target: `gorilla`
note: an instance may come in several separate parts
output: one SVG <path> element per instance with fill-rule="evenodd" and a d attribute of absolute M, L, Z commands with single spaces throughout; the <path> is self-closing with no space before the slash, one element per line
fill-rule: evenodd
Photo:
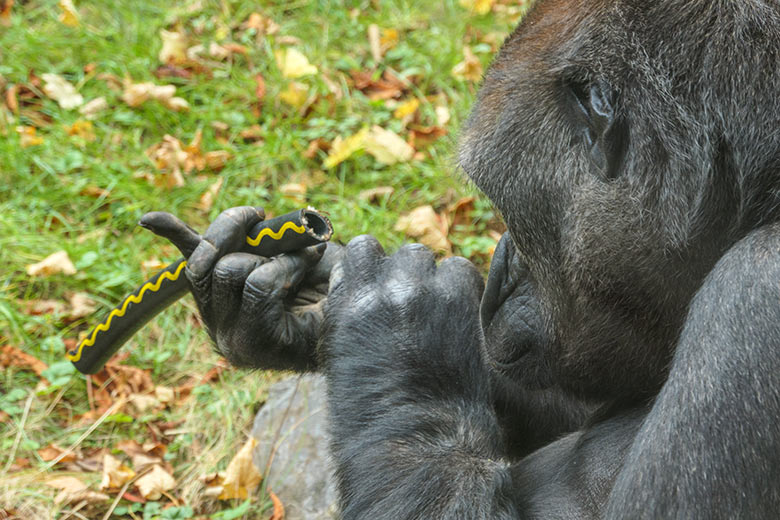
<path fill-rule="evenodd" d="M 372 236 L 355 237 L 346 247 L 322 246 L 270 259 L 243 254 L 238 247 L 248 229 L 263 218 L 262 211 L 249 207 L 231 208 L 202 236 L 185 226 L 155 230 L 183 249 L 195 248 L 186 270 L 196 301 L 218 352 L 237 366 L 323 372 L 328 380 L 332 449 L 344 519 L 776 518 L 780 509 L 780 22 L 779 0 L 539 0 L 505 42 L 484 79 L 473 113 L 462 131 L 459 160 L 464 171 L 501 212 L 509 229 L 495 251 L 486 284 L 473 265 L 459 257 L 438 263 L 426 248 L 411 244 L 388 256 Z"/>

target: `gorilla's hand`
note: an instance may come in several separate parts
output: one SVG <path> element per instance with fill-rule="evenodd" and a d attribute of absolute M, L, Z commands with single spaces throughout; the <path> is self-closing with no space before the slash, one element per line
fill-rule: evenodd
<path fill-rule="evenodd" d="M 527 268 L 519 258 L 509 233 L 505 233 L 496 248 L 491 264 L 487 284 L 480 308 L 480 314 L 489 362 L 492 368 L 515 382 L 521 382 L 527 387 L 546 386 L 548 377 L 542 370 L 544 364 L 540 358 L 545 350 L 543 328 L 538 301 Z"/>
<path fill-rule="evenodd" d="M 343 261 L 332 273 L 330 294 L 326 306 L 326 325 L 323 334 L 323 351 L 328 358 L 354 355 L 366 357 L 381 344 L 384 351 L 378 354 L 385 358 L 395 358 L 399 364 L 405 364 L 420 356 L 420 364 L 412 370 L 422 370 L 429 358 L 447 364 L 446 356 L 454 363 L 461 363 L 460 353 L 449 352 L 479 329 L 478 306 L 484 283 L 476 268 L 464 258 L 447 258 L 437 268 L 433 253 L 420 244 L 405 245 L 391 257 L 386 256 L 380 244 L 372 236 L 362 236 L 354 239 L 347 245 Z M 437 372 L 436 367 L 432 367 L 432 375 Z M 419 354 L 415 349 L 424 349 Z M 446 338 L 452 338 L 451 344 Z"/>
<path fill-rule="evenodd" d="M 322 316 L 322 306 L 327 295 L 330 272 L 340 256 L 341 246 L 320 244 L 297 252 L 268 258 L 240 252 L 250 229 L 265 218 L 263 209 L 246 206 L 231 208 L 220 214 L 203 236 L 169 213 L 156 212 L 145 215 L 139 224 L 170 241 L 189 259 L 185 271 L 200 313 L 218 352 L 235 365 L 244 367 L 304 370 L 316 369 L 316 348 Z"/>

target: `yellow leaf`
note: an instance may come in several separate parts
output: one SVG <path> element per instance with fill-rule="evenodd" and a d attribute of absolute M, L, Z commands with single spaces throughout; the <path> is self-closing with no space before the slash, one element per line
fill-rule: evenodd
<path fill-rule="evenodd" d="M 493 6 L 494 0 L 460 0 L 460 5 L 465 8 L 470 10 L 472 12 L 480 15 L 484 15 L 490 12 Z"/>
<path fill-rule="evenodd" d="M 394 111 L 393 116 L 397 119 L 404 119 L 405 117 L 413 115 L 418 109 L 420 105 L 419 99 L 413 98 L 412 99 L 404 102 L 399 105 Z"/>
<path fill-rule="evenodd" d="M 451 115 L 449 109 L 445 106 L 436 106 L 435 111 L 438 126 L 443 127 L 450 121 Z"/>
<path fill-rule="evenodd" d="M 391 131 L 386 130 L 376 125 L 372 127 L 368 136 L 365 140 L 364 147 L 367 153 L 371 154 L 377 161 L 383 164 L 390 165 L 400 162 L 406 162 L 412 159 L 414 155 L 414 149 L 405 141 L 399 136 Z"/>
<path fill-rule="evenodd" d="M 308 98 L 308 86 L 298 82 L 292 82 L 288 85 L 287 89 L 279 93 L 279 97 L 282 102 L 295 108 L 301 108 L 306 102 Z"/>
<path fill-rule="evenodd" d="M 113 489 L 119 489 L 132 479 L 135 475 L 134 471 L 126 465 L 123 465 L 119 459 L 109 454 L 105 454 L 103 458 L 103 469 L 102 480 L 100 486 L 100 490 Z"/>
<path fill-rule="evenodd" d="M 37 131 L 35 127 L 27 126 L 17 126 L 16 130 L 20 135 L 20 143 L 23 149 L 25 148 L 42 144 L 45 140 L 41 137 L 36 135 Z"/>
<path fill-rule="evenodd" d="M 395 225 L 394 230 L 403 232 L 408 236 L 415 238 L 425 245 L 435 250 L 448 253 L 451 253 L 451 246 L 447 238 L 445 223 L 441 219 L 430 205 L 426 205 L 417 208 L 407 214 L 400 217 Z"/>
<path fill-rule="evenodd" d="M 464 46 L 463 50 L 464 54 L 464 60 L 453 67 L 452 74 L 456 79 L 472 81 L 476 82 L 480 81 L 483 73 L 482 65 L 478 58 L 476 57 L 468 46 Z"/>
<path fill-rule="evenodd" d="M 187 57 L 186 53 L 188 46 L 188 39 L 184 33 L 175 31 L 168 31 L 163 29 L 159 32 L 162 42 L 162 47 L 158 55 L 159 61 L 164 64 L 180 64 L 187 61 Z"/>
<path fill-rule="evenodd" d="M 58 4 L 62 12 L 59 17 L 59 21 L 65 25 L 72 27 L 77 27 L 79 24 L 79 16 L 77 11 L 72 1 L 73 0 L 60 0 Z"/>
<path fill-rule="evenodd" d="M 44 92 L 47 96 L 56 101 L 64 109 L 69 110 L 81 106 L 84 101 L 82 96 L 76 91 L 75 87 L 62 77 L 56 74 L 45 73 L 41 76 L 45 83 L 43 87 Z"/>
<path fill-rule="evenodd" d="M 364 145 L 369 133 L 368 128 L 364 128 L 355 134 L 344 139 L 337 137 L 332 144 L 328 155 L 323 164 L 324 168 L 333 168 L 351 156 L 359 150 L 363 149 Z"/>
<path fill-rule="evenodd" d="M 299 78 L 307 75 L 316 74 L 318 71 L 317 67 L 309 63 L 308 59 L 299 51 L 293 48 L 287 48 L 284 50 L 279 50 L 275 51 L 275 56 L 278 66 L 282 73 L 283 77 L 291 79 Z"/>
<path fill-rule="evenodd" d="M 399 40 L 399 34 L 397 29 L 391 29 L 383 29 L 382 34 L 380 38 L 380 43 L 381 49 L 383 53 L 393 48 L 398 44 Z"/>
<path fill-rule="evenodd" d="M 157 500 L 161 497 L 163 492 L 171 491 L 175 487 L 176 483 L 172 475 L 159 465 L 154 465 L 152 470 L 137 479 L 135 483 L 142 497 L 148 500 Z"/>
<path fill-rule="evenodd" d="M 77 136 L 82 138 L 87 141 L 92 141 L 96 138 L 93 129 L 93 125 L 90 121 L 82 120 L 78 120 L 68 127 L 66 127 L 66 131 L 69 136 Z"/>
<path fill-rule="evenodd" d="M 223 490 L 218 498 L 223 499 L 246 499 L 250 493 L 258 486 L 262 479 L 262 475 L 252 461 L 252 454 L 257 444 L 257 440 L 250 436 L 245 444 L 234 457 L 230 462 L 225 470 L 224 479 L 222 483 Z"/>
<path fill-rule="evenodd" d="M 44 277 L 60 273 L 68 275 L 72 275 L 77 272 L 75 267 L 69 257 L 66 251 L 62 250 L 50 255 L 38 263 L 27 265 L 27 274 L 32 277 Z"/>

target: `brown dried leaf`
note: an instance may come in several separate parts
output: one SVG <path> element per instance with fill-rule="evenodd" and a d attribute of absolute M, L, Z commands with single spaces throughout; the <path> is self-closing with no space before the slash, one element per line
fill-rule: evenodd
<path fill-rule="evenodd" d="M 58 300 L 43 299 L 45 300 L 28 300 L 20 302 L 23 307 L 23 312 L 28 315 L 34 316 L 41 315 L 58 315 L 64 313 L 66 307 L 64 303 Z"/>
<path fill-rule="evenodd" d="M 257 36 L 259 37 L 265 35 L 272 35 L 278 33 L 280 27 L 271 19 L 256 12 L 252 12 L 247 19 L 241 26 L 242 29 L 253 29 L 257 31 Z"/>
<path fill-rule="evenodd" d="M 390 197 L 394 192 L 394 188 L 389 186 L 381 186 L 379 187 L 372 188 L 361 191 L 358 196 L 360 200 L 364 200 L 370 202 L 376 202 L 380 199 Z"/>
<path fill-rule="evenodd" d="M 14 4 L 14 0 L 0 0 L 0 24 L 5 26 L 9 26 L 10 22 L 11 10 Z"/>
<path fill-rule="evenodd" d="M 250 493 L 257 487 L 262 480 L 262 476 L 252 461 L 252 454 L 257 444 L 257 440 L 253 437 L 249 437 L 244 445 L 234 457 L 229 464 L 225 471 L 225 476 L 222 484 L 224 489 L 219 496 L 220 499 L 231 499 L 235 498 L 246 499 Z"/>
<path fill-rule="evenodd" d="M 451 254 L 451 245 L 447 238 L 447 228 L 446 221 L 439 216 L 430 205 L 426 205 L 417 208 L 399 218 L 394 229 L 402 232 L 434 250 Z"/>
<path fill-rule="evenodd" d="M 103 468 L 102 479 L 99 490 L 119 489 L 135 477 L 135 472 L 127 466 L 122 464 L 119 459 L 109 454 L 104 454 L 103 459 Z"/>
<path fill-rule="evenodd" d="M 483 73 L 483 68 L 481 62 L 473 53 L 470 47 L 463 46 L 464 60 L 453 67 L 452 74 L 456 79 L 477 82 L 481 80 Z"/>
<path fill-rule="evenodd" d="M 86 293 L 80 292 L 70 295 L 68 298 L 71 308 L 68 314 L 70 319 L 79 319 L 90 315 L 95 311 L 96 307 L 95 302 Z"/>
<path fill-rule="evenodd" d="M 168 108 L 174 111 L 189 110 L 188 102 L 182 98 L 174 96 L 177 88 L 173 85 L 155 85 L 154 83 L 148 82 L 134 84 L 130 82 L 125 82 L 124 89 L 121 99 L 131 107 L 137 107 L 151 99 L 158 101 Z"/>
<path fill-rule="evenodd" d="M 251 142 L 258 142 L 262 141 L 265 134 L 265 132 L 261 126 L 257 124 L 255 124 L 245 129 L 240 132 L 239 135 L 244 141 Z"/>
<path fill-rule="evenodd" d="M 378 79 L 374 79 L 374 74 L 370 71 L 360 71 L 352 70 L 350 73 L 354 86 L 372 100 L 399 98 L 408 90 L 408 83 L 403 81 L 388 70 Z"/>
<path fill-rule="evenodd" d="M 80 191 L 80 195 L 95 198 L 106 198 L 110 196 L 110 191 L 95 185 L 90 184 L 86 186 Z"/>
<path fill-rule="evenodd" d="M 66 452 L 66 450 L 54 444 L 49 445 L 36 451 L 44 462 L 50 462 L 56 459 Z M 75 462 L 76 458 L 76 453 L 70 452 L 58 461 L 61 463 Z"/>
<path fill-rule="evenodd" d="M 25 148 L 42 144 L 44 141 L 42 137 L 36 135 L 37 131 L 35 127 L 27 126 L 16 126 L 15 131 L 20 134 L 20 143 L 23 149 Z"/>
<path fill-rule="evenodd" d="M 225 178 L 220 177 L 218 180 L 211 185 L 209 187 L 201 196 L 199 200 L 198 207 L 201 210 L 205 212 L 209 211 L 213 206 L 214 201 L 218 193 L 221 188 Z"/>
<path fill-rule="evenodd" d="M 61 273 L 68 275 L 72 275 L 77 272 L 75 267 L 69 257 L 66 251 L 62 250 L 48 256 L 40 262 L 28 265 L 26 269 L 29 276 L 36 277 L 44 277 Z"/>
<path fill-rule="evenodd" d="M 273 511 L 272 515 L 269 520 L 283 520 L 285 516 L 285 510 L 284 506 L 282 502 L 274 492 L 269 489 L 268 492 L 271 500 L 273 504 Z"/>
<path fill-rule="evenodd" d="M 255 93 L 258 102 L 261 106 L 264 102 L 264 98 L 266 94 L 266 88 L 265 81 L 263 75 L 259 73 L 255 75 L 254 80 L 256 84 Z"/>
<path fill-rule="evenodd" d="M 142 497 L 148 500 L 157 500 L 161 497 L 163 493 L 172 490 L 176 486 L 176 482 L 172 475 L 159 465 L 154 465 L 151 471 L 140 477 L 135 483 Z"/>
<path fill-rule="evenodd" d="M 303 156 L 308 159 L 312 159 L 317 156 L 319 151 L 323 151 L 327 152 L 330 148 L 330 143 L 322 138 L 318 138 L 311 141 L 308 146 L 306 151 L 303 154 Z"/>
<path fill-rule="evenodd" d="M 421 126 L 411 126 L 409 133 L 409 141 L 411 146 L 418 150 L 422 149 L 430 145 L 434 142 L 448 133 L 446 129 L 436 126 L 423 127 Z"/>
<path fill-rule="evenodd" d="M 77 478 L 72 476 L 61 476 L 46 481 L 45 484 L 51 487 L 61 490 L 54 500 L 56 504 L 61 504 L 66 503 L 70 504 L 84 501 L 92 503 L 97 502 L 103 502 L 111 499 L 108 495 L 92 491 L 88 489 L 87 485 Z"/>

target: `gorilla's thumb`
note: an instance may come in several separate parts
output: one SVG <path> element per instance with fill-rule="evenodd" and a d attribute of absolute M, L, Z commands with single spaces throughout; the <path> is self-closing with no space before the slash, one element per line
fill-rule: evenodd
<path fill-rule="evenodd" d="M 188 225 L 178 218 L 170 213 L 157 211 L 145 214 L 139 221 L 139 225 L 157 235 L 167 239 L 175 245 L 187 259 L 201 241 L 201 235 Z"/>

